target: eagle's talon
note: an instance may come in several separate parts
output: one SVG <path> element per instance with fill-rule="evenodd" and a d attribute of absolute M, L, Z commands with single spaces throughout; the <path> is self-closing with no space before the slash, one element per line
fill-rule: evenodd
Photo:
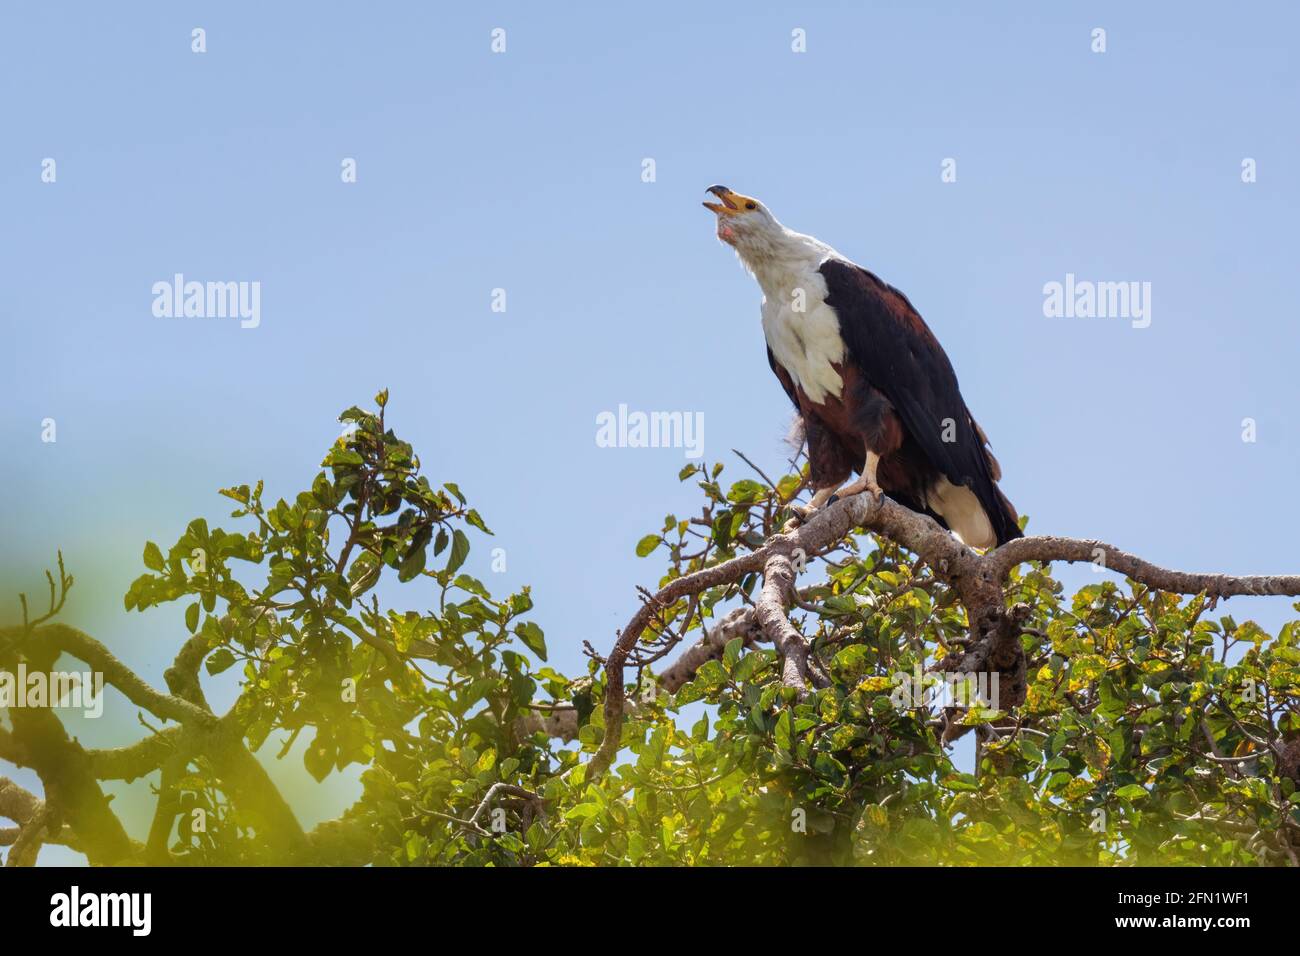
<path fill-rule="evenodd" d="M 810 505 L 806 506 L 792 503 L 786 507 L 792 515 L 783 526 L 782 533 L 788 534 L 797 529 L 813 515 L 818 510 Z"/>
<path fill-rule="evenodd" d="M 873 503 L 878 503 L 883 496 L 883 491 L 876 482 L 864 477 L 859 479 L 852 484 L 842 489 L 840 493 L 832 497 L 831 502 L 841 497 L 847 497 L 860 494 L 866 494 L 871 498 Z"/>

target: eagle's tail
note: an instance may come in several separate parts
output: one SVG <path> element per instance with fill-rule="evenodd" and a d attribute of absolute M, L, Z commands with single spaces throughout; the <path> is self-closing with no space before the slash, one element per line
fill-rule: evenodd
<path fill-rule="evenodd" d="M 940 477 L 929 490 L 926 497 L 929 508 L 942 517 L 945 524 L 969 546 L 982 549 L 991 548 L 1021 536 L 1015 509 L 994 482 L 990 482 L 987 489 L 991 494 L 979 495 L 967 485 L 955 485 L 945 477 Z M 986 510 L 985 502 L 993 506 Z"/>
<path fill-rule="evenodd" d="M 997 523 L 997 544 L 1001 545 L 1012 539 L 1023 537 L 1023 533 L 1019 525 L 1019 517 L 1016 509 L 995 483 L 993 489 L 1000 511 Z"/>
<path fill-rule="evenodd" d="M 1019 526 L 1019 517 L 1015 508 L 996 484 L 1002 479 L 1002 471 L 999 463 L 993 454 L 986 434 L 972 416 L 971 422 L 984 450 L 991 478 L 991 496 L 994 500 L 995 514 L 991 516 L 996 544 L 1001 545 L 1012 539 L 1024 536 Z"/>

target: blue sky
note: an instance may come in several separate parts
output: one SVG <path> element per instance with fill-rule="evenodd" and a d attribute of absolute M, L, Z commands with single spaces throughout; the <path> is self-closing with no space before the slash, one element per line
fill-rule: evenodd
<path fill-rule="evenodd" d="M 783 462 L 789 403 L 765 364 L 756 286 L 714 237 L 702 190 L 717 181 L 764 200 L 787 225 L 819 237 L 905 291 L 939 336 L 1006 472 L 1003 487 L 1037 532 L 1100 538 L 1172 566 L 1245 573 L 1295 571 L 1299 519 L 1292 492 L 1300 464 L 1295 287 L 1299 71 L 1292 46 L 1300 17 L 1289 4 L 1257 4 L 1247 14 L 1192 4 L 673 3 L 582 9 L 532 4 L 435 5 L 89 4 L 8 6 L 0 16 L 0 77 L 5 93 L 0 175 L 0 313 L 6 345 L 0 620 L 17 615 L 16 590 L 37 591 L 58 547 L 79 579 L 68 612 L 156 683 L 182 636 L 181 609 L 126 615 L 119 598 L 138 573 L 144 540 L 171 542 L 195 515 L 221 522 L 230 511 L 215 489 L 262 478 L 276 497 L 305 488 L 338 429 L 333 416 L 388 386 L 391 423 L 420 451 L 431 478 L 459 481 L 497 533 L 509 570 L 495 576 L 480 545 L 469 564 L 497 592 L 529 582 L 558 667 L 580 671 L 582 641 L 607 647 L 660 567 L 633 555 L 635 541 L 696 499 L 676 478 L 683 451 L 597 448 L 595 416 L 618 408 L 703 412 L 706 456 L 743 475 L 734 447 L 772 471 Z M 261 324 L 154 318 L 150 286 L 180 271 L 189 279 L 261 282 Z M 1043 316 L 1043 286 L 1070 273 L 1087 280 L 1151 282 L 1151 324 Z M 1291 613 L 1286 600 L 1233 600 L 1227 610 L 1274 628 Z M 135 739 L 134 714 L 121 728 L 86 728 L 88 742 Z M 206 29 L 207 53 L 191 53 L 192 28 Z M 355 158 L 359 181 L 341 183 L 340 163 Z M 1242 159 L 1256 160 L 1258 182 L 1241 182 Z M 57 183 L 41 182 L 43 159 L 56 159 Z M 57 421 L 57 443 L 41 442 L 43 419 Z M 793 29 L 806 30 L 807 53 L 791 52 Z M 507 312 L 490 310 L 494 288 L 507 290 Z M 492 29 L 506 30 L 506 52 L 491 53 Z M 945 158 L 957 160 L 957 182 L 940 181 Z M 1257 441 L 1242 442 L 1242 419 L 1256 420 Z M 1091 52 L 1096 27 L 1106 29 L 1106 53 Z"/>

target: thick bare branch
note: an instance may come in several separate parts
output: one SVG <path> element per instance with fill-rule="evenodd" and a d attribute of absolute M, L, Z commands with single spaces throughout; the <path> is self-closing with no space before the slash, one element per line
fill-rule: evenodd
<path fill-rule="evenodd" d="M 984 559 L 998 580 L 1003 580 L 1014 566 L 1026 561 L 1052 562 L 1056 561 L 1092 563 L 1122 574 L 1135 581 L 1161 591 L 1190 595 L 1204 592 L 1210 597 L 1224 598 L 1233 596 L 1300 595 L 1300 575 L 1262 575 L 1240 576 L 1215 573 L 1196 573 L 1165 569 L 1102 541 L 1045 536 L 1016 539 L 987 554 Z"/>
<path fill-rule="evenodd" d="M 5 864 L 7 868 L 28 867 L 35 866 L 41 847 L 45 841 L 47 827 L 53 815 L 42 801 L 30 820 L 21 826 L 12 842 L 12 847 Z"/>
<path fill-rule="evenodd" d="M 206 711 L 211 711 L 199 682 L 199 670 L 210 649 L 207 636 L 201 633 L 191 636 L 182 646 L 175 659 L 171 668 L 164 672 L 164 679 L 172 694 L 197 706 Z"/>
<path fill-rule="evenodd" d="M 78 742 L 69 737 L 63 725 L 53 711 L 45 708 L 13 708 L 9 713 L 16 734 L 31 757 L 31 765 L 40 776 L 47 804 L 58 808 L 60 820 L 48 821 L 57 830 L 65 819 L 74 832 L 92 865 L 112 865 L 126 861 L 134 853 L 134 845 L 119 820 L 110 808 L 108 797 L 102 791 L 88 755 Z"/>
<path fill-rule="evenodd" d="M 695 678 L 697 672 L 707 661 L 721 658 L 728 643 L 739 636 L 747 648 L 767 639 L 757 624 L 753 608 L 741 607 L 729 612 L 684 652 L 656 678 L 658 689 L 671 695 Z M 518 719 L 515 724 L 516 734 L 521 738 L 540 731 L 551 737 L 567 741 L 577 739 L 579 729 L 577 709 L 571 705 L 554 705 L 545 710 L 528 714 Z M 635 713 L 637 709 L 636 701 L 628 700 L 625 704 L 625 713 Z"/>
<path fill-rule="evenodd" d="M 775 553 L 767 559 L 764 569 L 764 580 L 760 595 L 755 604 L 754 615 L 762 631 L 775 646 L 782 659 L 782 684 L 795 690 L 801 697 L 806 694 L 811 680 L 808 665 L 808 643 L 790 622 L 787 612 L 794 588 L 795 572 L 789 554 Z"/>
<path fill-rule="evenodd" d="M 30 765 L 30 759 L 24 747 L 10 731 L 0 727 L 0 758 L 15 766 L 24 767 Z"/>
<path fill-rule="evenodd" d="M 157 770 L 170 755 L 181 746 L 182 738 L 186 736 L 182 728 L 173 726 L 146 737 L 134 744 L 117 748 L 88 750 L 87 754 L 96 777 L 101 780 L 124 780 L 129 782 Z"/>
<path fill-rule="evenodd" d="M 215 718 L 207 710 L 181 698 L 158 692 L 113 655 L 103 644 L 76 628 L 60 623 L 49 623 L 36 628 L 26 643 L 30 645 L 41 645 L 47 651 L 53 649 L 75 657 L 103 675 L 104 681 L 117 689 L 132 702 L 159 717 L 184 722 L 211 723 Z M 0 640 L 20 638 L 22 628 L 0 628 Z"/>
<path fill-rule="evenodd" d="M 0 777 L 0 818 L 8 819 L 21 825 L 28 823 L 44 804 L 41 799 L 6 777 Z"/>
<path fill-rule="evenodd" d="M 516 736 L 521 739 L 540 731 L 551 737 L 568 742 L 577 738 L 579 730 L 577 709 L 570 705 L 558 705 L 544 711 L 534 711 L 518 718 L 513 725 Z"/>
<path fill-rule="evenodd" d="M 739 636 L 747 647 L 751 647 L 754 643 L 766 639 L 757 623 L 754 611 L 751 607 L 740 607 L 732 610 L 721 619 L 703 636 L 675 660 L 658 678 L 659 686 L 668 693 L 674 693 L 694 678 L 697 671 L 708 660 L 721 658 L 728 643 Z"/>

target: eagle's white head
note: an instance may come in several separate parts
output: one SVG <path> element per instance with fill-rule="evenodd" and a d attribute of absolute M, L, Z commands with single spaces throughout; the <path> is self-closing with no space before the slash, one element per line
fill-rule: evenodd
<path fill-rule="evenodd" d="M 717 214 L 717 238 L 735 248 L 743 264 L 761 280 L 770 271 L 819 261 L 835 251 L 812 237 L 795 232 L 783 226 L 759 200 L 738 193 L 725 186 L 715 185 L 707 189 L 721 202 L 703 202 L 704 206 Z"/>

